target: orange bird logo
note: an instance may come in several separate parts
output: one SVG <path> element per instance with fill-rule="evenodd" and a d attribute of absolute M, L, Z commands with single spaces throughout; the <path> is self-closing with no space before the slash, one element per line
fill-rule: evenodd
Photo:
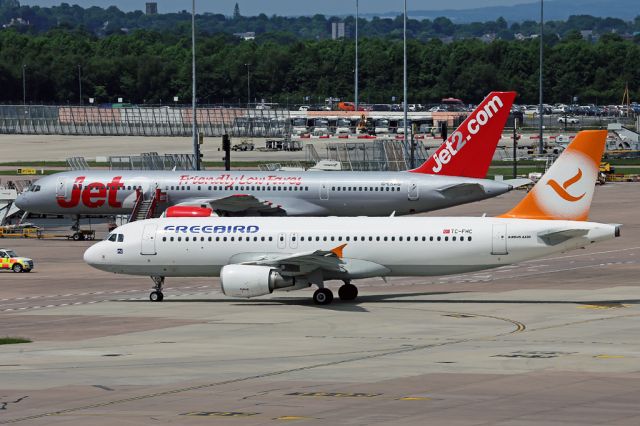
<path fill-rule="evenodd" d="M 573 196 L 566 191 L 572 185 L 580 180 L 582 176 L 582 172 L 579 167 L 577 174 L 563 183 L 562 186 L 552 179 L 547 182 L 547 185 L 551 186 L 556 193 L 562 198 L 567 201 L 572 202 L 578 201 L 584 197 L 585 193 L 579 196 Z"/>

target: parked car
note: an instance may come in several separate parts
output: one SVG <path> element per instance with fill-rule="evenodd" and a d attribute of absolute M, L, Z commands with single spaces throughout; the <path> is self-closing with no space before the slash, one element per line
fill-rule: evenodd
<path fill-rule="evenodd" d="M 558 123 L 564 123 L 566 122 L 568 124 L 577 124 L 579 123 L 579 119 L 575 117 L 566 117 L 562 116 L 558 118 Z"/>

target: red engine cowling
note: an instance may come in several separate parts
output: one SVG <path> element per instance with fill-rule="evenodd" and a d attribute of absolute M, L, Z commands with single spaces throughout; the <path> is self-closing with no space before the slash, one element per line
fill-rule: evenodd
<path fill-rule="evenodd" d="M 166 209 L 165 216 L 168 217 L 208 217 L 212 216 L 212 209 L 208 208 L 192 206 L 173 206 Z"/>

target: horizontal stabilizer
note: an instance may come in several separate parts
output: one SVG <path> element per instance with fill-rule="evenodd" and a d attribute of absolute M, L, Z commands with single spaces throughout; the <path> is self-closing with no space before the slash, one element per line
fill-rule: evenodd
<path fill-rule="evenodd" d="M 533 180 L 526 178 L 518 178 L 514 179 L 510 179 L 504 180 L 502 182 L 511 186 L 515 189 L 518 188 L 533 184 Z"/>
<path fill-rule="evenodd" d="M 461 183 L 446 186 L 436 190 L 446 198 L 463 198 L 470 197 L 474 195 L 484 195 L 486 192 L 484 188 L 481 184 L 477 183 Z"/>
<path fill-rule="evenodd" d="M 557 231 L 552 231 L 544 232 L 537 235 L 546 244 L 550 246 L 554 246 L 562 243 L 573 238 L 585 236 L 589 233 L 589 229 L 569 229 L 565 230 Z"/>

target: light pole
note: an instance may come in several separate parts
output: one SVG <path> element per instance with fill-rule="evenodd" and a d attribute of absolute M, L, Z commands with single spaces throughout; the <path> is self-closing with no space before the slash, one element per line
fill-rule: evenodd
<path fill-rule="evenodd" d="M 404 91 L 403 100 L 403 114 L 404 136 L 405 147 L 407 142 L 410 144 L 410 165 L 412 169 L 415 168 L 415 154 L 414 145 L 408 137 L 408 122 L 407 124 L 408 116 L 407 89 L 407 0 L 404 0 L 403 34 L 403 93 Z"/>
<path fill-rule="evenodd" d="M 250 106 L 250 63 L 246 63 L 244 64 L 247 68 L 247 107 L 249 110 Z"/>
<path fill-rule="evenodd" d="M 355 97 L 354 101 L 355 111 L 358 112 L 358 53 L 358 29 L 359 7 L 359 0 L 356 0 L 356 8 L 355 31 Z"/>
<path fill-rule="evenodd" d="M 22 67 L 22 71 L 23 89 L 23 105 L 26 105 L 26 64 L 23 64 Z"/>
<path fill-rule="evenodd" d="M 200 170 L 200 150 L 197 132 L 196 111 L 196 63 L 195 40 L 195 0 L 192 0 L 192 132 L 194 156 L 194 170 Z"/>
<path fill-rule="evenodd" d="M 543 108 L 543 28 L 543 0 L 540 0 L 540 25 L 539 48 L 539 139 L 539 154 L 543 154 L 544 149 L 543 134 L 543 117 L 544 113 Z"/>
<path fill-rule="evenodd" d="M 79 92 L 79 101 L 81 105 L 83 104 L 82 91 L 81 72 L 81 66 L 82 65 L 78 64 L 78 74 Z"/>

